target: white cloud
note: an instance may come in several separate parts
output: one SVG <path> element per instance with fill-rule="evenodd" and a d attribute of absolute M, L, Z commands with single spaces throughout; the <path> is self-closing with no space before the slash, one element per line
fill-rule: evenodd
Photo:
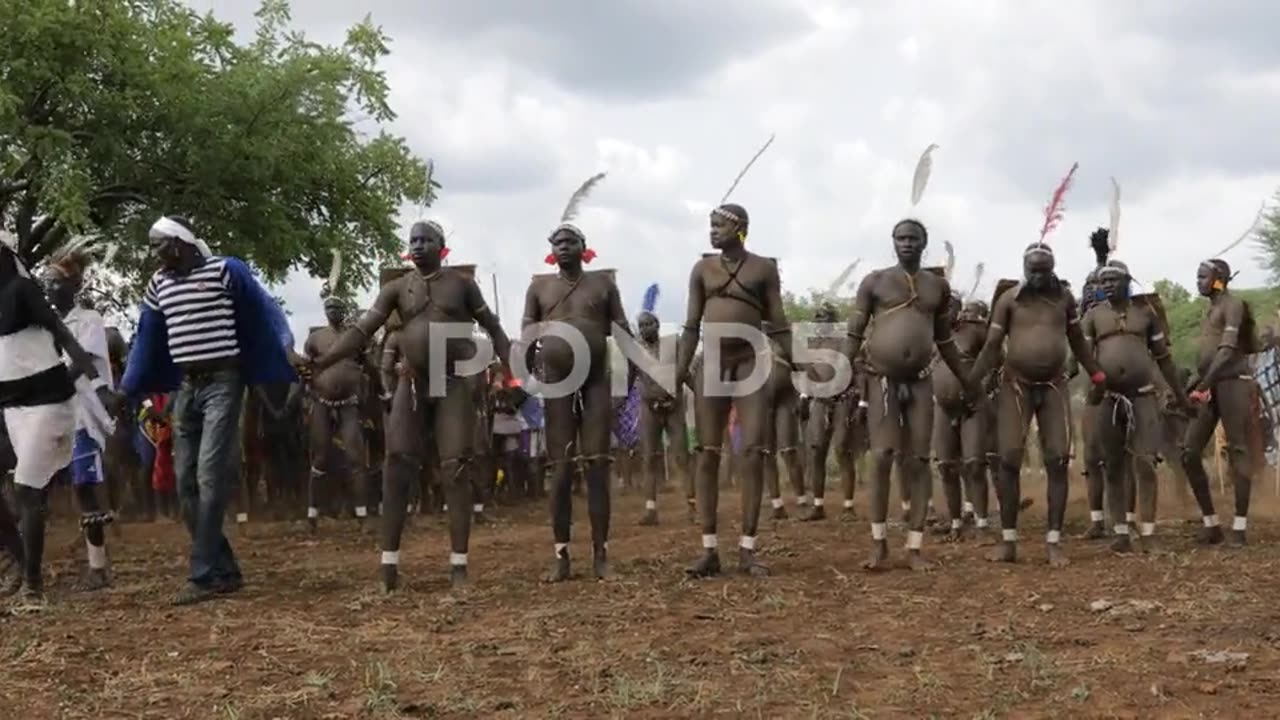
<path fill-rule="evenodd" d="M 1280 49 L 1271 38 L 1280 10 L 1264 0 L 1207 5 L 1183 0 L 1156 3 L 948 2 L 852 3 L 821 0 L 684 3 L 620 2 L 614 12 L 575 13 L 578 3 L 546 3 L 535 14 L 518 3 L 479 4 L 373 2 L 369 8 L 394 39 L 388 77 L 399 119 L 393 126 L 420 155 L 434 157 L 444 189 L 433 213 L 454 229 L 452 257 L 500 277 L 503 320 L 517 326 L 529 275 L 544 271 L 545 240 L 570 192 L 593 171 L 610 174 L 588 203 L 581 221 L 604 266 L 618 268 L 624 303 L 633 314 L 646 284 L 660 282 L 662 319 L 680 322 L 689 267 L 707 247 L 705 213 L 770 132 L 778 139 L 733 195 L 752 214 L 751 249 L 780 259 L 787 290 L 825 287 L 851 259 L 864 257 L 863 269 L 890 263 L 889 229 L 906 211 L 913 165 L 926 144 L 939 143 L 931 185 L 919 212 L 930 228 L 938 259 L 944 238 L 958 249 L 957 284 L 964 287 L 976 261 L 986 262 L 988 283 L 1019 273 L 1021 249 L 1036 238 L 1044 202 L 1074 160 L 1082 164 L 1061 228 L 1053 235 L 1064 276 L 1078 283 L 1093 262 L 1086 236 L 1105 219 L 1109 176 L 1125 186 L 1121 253 L 1141 279 L 1169 277 L 1189 285 L 1200 257 L 1234 239 L 1280 182 L 1280 144 L 1272 142 L 1274 117 L 1280 117 Z M 365 12 L 324 3 L 296 4 L 297 23 L 319 39 L 330 39 Z M 319 322 L 318 283 L 294 278 L 286 289 L 298 328 Z M 1229 256 L 1247 285 L 1265 279 L 1243 248 Z M 248 0 L 215 3 L 244 22 Z"/>

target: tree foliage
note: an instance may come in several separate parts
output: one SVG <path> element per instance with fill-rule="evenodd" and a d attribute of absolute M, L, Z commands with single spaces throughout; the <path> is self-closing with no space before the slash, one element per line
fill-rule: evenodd
<path fill-rule="evenodd" d="M 35 265 L 70 234 L 95 233 L 115 250 L 109 268 L 137 284 L 147 273 L 146 228 L 161 213 L 187 215 L 215 251 L 245 258 L 274 282 L 296 267 L 323 276 L 335 251 L 341 251 L 352 285 L 367 285 L 377 262 L 394 260 L 399 246 L 397 213 L 404 203 L 429 204 L 436 186 L 400 137 L 363 129 L 393 120 L 386 77 L 377 65 L 388 53 L 388 38 L 368 19 L 350 29 L 341 45 L 322 46 L 289 29 L 289 6 L 285 0 L 266 0 L 259 9 L 256 35 L 249 43 L 236 43 L 232 25 L 195 12 L 178 0 L 6 0 L 0 19 L 0 221 L 17 235 L 25 260 Z"/>
<path fill-rule="evenodd" d="M 1268 271 L 1271 284 L 1280 286 L 1280 190 L 1277 190 L 1270 208 L 1264 212 L 1263 218 L 1259 228 L 1255 231 L 1255 239 L 1260 251 L 1260 260 L 1262 264 Z"/>

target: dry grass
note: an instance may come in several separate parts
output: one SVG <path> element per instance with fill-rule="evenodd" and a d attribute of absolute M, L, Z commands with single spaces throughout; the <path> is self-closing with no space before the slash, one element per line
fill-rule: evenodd
<path fill-rule="evenodd" d="M 455 594 L 445 584 L 445 528 L 435 519 L 416 520 L 403 550 L 407 588 L 387 598 L 374 591 L 375 542 L 345 525 L 326 524 L 317 540 L 293 524 L 259 525 L 235 542 L 251 583 L 240 596 L 180 610 L 166 606 L 184 576 L 186 539 L 176 525 L 127 526 L 113 547 L 117 587 L 94 597 L 68 593 L 79 553 L 64 525 L 50 544 L 52 603 L 40 613 L 0 612 L 0 716 L 19 718 L 210 718 L 240 720 L 281 718 L 608 717 L 994 718 L 999 717 L 1264 717 L 1280 702 L 1280 622 L 1277 525 L 1263 518 L 1251 527 L 1252 549 L 1195 549 L 1186 538 L 1194 528 L 1176 521 L 1160 526 L 1165 548 L 1151 555 L 1117 558 L 1102 545 L 1071 541 L 1072 566 L 1053 572 L 1043 563 L 1038 535 L 1044 506 L 1037 488 L 1037 505 L 1028 512 L 1022 565 L 1001 568 L 984 562 L 981 542 L 927 546 L 940 568 L 924 576 L 901 570 L 870 576 L 857 569 L 870 543 L 865 525 L 783 523 L 765 530 L 761 545 L 777 575 L 761 582 L 736 577 L 691 583 L 680 571 L 698 550 L 697 530 L 685 524 L 677 496 L 663 496 L 664 526 L 636 528 L 641 502 L 624 496 L 615 504 L 614 580 L 600 583 L 582 579 L 550 588 L 539 580 L 552 553 L 541 507 L 506 509 L 501 524 L 478 528 L 472 551 L 472 587 Z M 1248 653 L 1219 663 L 1197 650 Z M 1194 515 L 1175 503 L 1165 508 L 1166 519 Z M 732 495 L 721 506 L 724 519 L 737 516 Z M 726 546 L 737 533 L 731 520 L 721 532 Z M 1273 498 L 1266 497 L 1259 515 L 1272 515 Z M 586 516 L 579 507 L 579 536 L 586 536 Z M 1090 609 L 1095 600 L 1108 600 L 1107 610 Z"/>

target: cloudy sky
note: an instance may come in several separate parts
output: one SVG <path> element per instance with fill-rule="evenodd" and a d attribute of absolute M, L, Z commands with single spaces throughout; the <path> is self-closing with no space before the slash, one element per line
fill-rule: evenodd
<path fill-rule="evenodd" d="M 1055 242 L 1062 274 L 1078 284 L 1092 263 L 1087 234 L 1105 222 L 1110 176 L 1124 188 L 1120 254 L 1141 280 L 1168 277 L 1189 285 L 1199 260 L 1237 238 L 1280 183 L 1280 148 L 1273 121 L 1280 116 L 1280 4 L 1263 0 L 1134 0 L 1127 2 L 1012 0 L 862 2 L 833 0 L 474 0 L 364 1 L 309 0 L 294 3 L 294 25 L 317 41 L 334 42 L 367 12 L 391 35 L 393 53 L 386 64 L 397 120 L 392 127 L 422 156 L 434 158 L 444 190 L 431 214 L 452 231 L 453 261 L 479 264 L 486 295 L 496 273 L 503 323 L 517 326 L 529 276 L 545 270 L 546 239 L 571 191 L 594 171 L 609 172 L 580 219 L 602 267 L 617 268 L 626 310 L 634 316 L 647 283 L 661 284 L 659 311 L 665 322 L 682 320 L 689 266 L 708 248 L 706 212 L 770 133 L 778 137 L 733 196 L 751 212 L 750 249 L 781 260 L 784 290 L 826 287 L 846 264 L 861 257 L 863 269 L 892 263 L 889 228 L 908 211 L 911 174 L 922 149 L 937 142 L 933 178 L 917 213 L 930 227 L 935 261 L 946 238 L 957 248 L 956 285 L 967 291 L 977 262 L 985 262 L 984 297 L 999 278 L 1018 274 L 1022 247 L 1037 237 L 1047 197 L 1074 161 L 1081 165 Z M 316 280 L 295 277 L 284 289 L 298 330 L 320 322 Z M 256 0 L 191 0 L 249 32 Z M 1265 281 L 1250 248 L 1229 254 L 1247 286 Z"/>

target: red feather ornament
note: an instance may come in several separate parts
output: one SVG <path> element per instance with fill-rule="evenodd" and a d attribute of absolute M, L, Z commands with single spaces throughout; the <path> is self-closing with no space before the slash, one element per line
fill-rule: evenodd
<path fill-rule="evenodd" d="M 587 248 L 582 255 L 582 262 L 585 264 L 589 264 L 597 257 L 597 253 L 593 249 Z M 556 265 L 557 261 L 554 254 L 550 253 L 544 257 L 544 262 L 548 265 Z"/>
<path fill-rule="evenodd" d="M 1079 166 L 1078 162 L 1074 164 L 1053 193 L 1050 203 L 1045 207 L 1045 219 L 1040 234 L 1040 242 L 1044 242 L 1046 236 L 1057 227 L 1063 218 L 1065 196 L 1071 185 L 1073 178 Z"/>
<path fill-rule="evenodd" d="M 441 261 L 442 261 L 449 255 L 450 251 L 450 247 L 444 247 L 441 251 L 439 256 Z M 412 255 L 409 251 L 400 256 L 403 261 L 412 261 Z"/>

